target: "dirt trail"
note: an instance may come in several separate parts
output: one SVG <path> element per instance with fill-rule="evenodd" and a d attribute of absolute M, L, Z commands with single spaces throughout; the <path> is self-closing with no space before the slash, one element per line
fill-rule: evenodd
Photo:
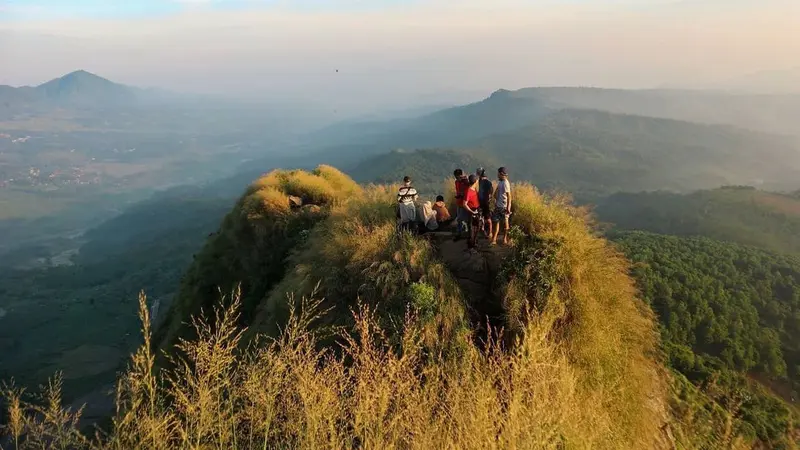
<path fill-rule="evenodd" d="M 489 246 L 488 240 L 481 236 L 478 241 L 477 253 L 468 252 L 466 238 L 454 242 L 450 231 L 440 231 L 427 234 L 445 264 L 450 270 L 465 296 L 470 308 L 470 314 L 477 337 L 484 341 L 487 336 L 486 331 L 487 320 L 493 329 L 498 329 L 504 326 L 504 314 L 499 295 L 496 289 L 495 281 L 504 257 L 510 253 L 509 248 L 498 246 Z"/>

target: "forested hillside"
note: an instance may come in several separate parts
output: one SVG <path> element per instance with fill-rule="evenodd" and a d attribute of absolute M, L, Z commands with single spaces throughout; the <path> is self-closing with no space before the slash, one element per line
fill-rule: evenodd
<path fill-rule="evenodd" d="M 800 334 L 800 258 L 783 256 L 757 249 L 703 238 L 684 238 L 637 232 L 615 234 L 614 238 L 634 264 L 632 272 L 645 300 L 651 305 L 661 324 L 663 342 L 670 364 L 694 382 L 720 391 L 724 400 L 740 409 L 741 417 L 752 427 L 755 434 L 776 449 L 785 443 L 796 423 L 789 408 L 747 378 L 752 375 L 774 388 L 788 402 L 797 405 L 800 391 L 800 344 L 797 338 Z"/>
<path fill-rule="evenodd" d="M 131 350 L 139 344 L 139 325 L 136 315 L 136 297 L 144 289 L 153 302 L 158 301 L 162 315 L 166 311 L 195 252 L 199 250 L 208 234 L 214 231 L 231 202 L 226 196 L 214 196 L 214 191 L 175 190 L 140 204 L 117 217 L 86 233 L 81 249 L 58 266 L 34 270 L 4 269 L 0 272 L 0 306 L 7 315 L 0 326 L 0 379 L 14 378 L 21 384 L 33 386 L 43 383 L 57 370 L 63 371 L 65 395 L 70 398 L 112 382 Z"/>
<path fill-rule="evenodd" d="M 602 221 L 610 223 L 620 229 L 635 230 L 645 230 L 657 233 L 691 236 L 705 236 L 717 239 L 751 245 L 780 252 L 791 253 L 800 253 L 800 198 L 794 195 L 772 193 L 745 186 L 739 187 L 734 186 L 719 189 L 699 191 L 684 195 L 665 192 L 618 193 L 599 202 L 596 211 Z"/>

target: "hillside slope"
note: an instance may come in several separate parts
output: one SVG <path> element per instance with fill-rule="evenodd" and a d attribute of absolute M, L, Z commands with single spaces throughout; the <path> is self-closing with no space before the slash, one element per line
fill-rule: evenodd
<path fill-rule="evenodd" d="M 411 176 L 418 191 L 424 194 L 435 195 L 441 194 L 442 180 L 451 177 L 454 170 L 460 168 L 469 174 L 479 167 L 485 167 L 488 173 L 499 165 L 493 157 L 468 152 L 444 149 L 431 149 L 411 151 L 396 150 L 383 155 L 371 157 L 346 170 L 358 183 L 368 183 L 391 184 L 397 183 L 407 175 Z"/>
<path fill-rule="evenodd" d="M 477 300 L 495 302 L 504 312 L 502 325 L 513 338 L 507 353 L 474 341 L 477 326 L 470 312 L 475 306 L 455 280 L 435 241 L 396 233 L 394 225 L 394 190 L 381 187 L 358 190 L 326 166 L 311 173 L 277 171 L 254 183 L 195 260 L 171 311 L 172 317 L 156 335 L 160 347 L 168 351 L 178 336 L 193 338 L 193 332 L 179 325 L 201 309 L 213 307 L 221 295 L 241 280 L 241 324 L 249 327 L 243 338 L 252 342 L 260 332 L 277 338 L 292 327 L 302 298 L 317 299 L 316 308 L 327 312 L 315 322 L 316 345 L 378 345 L 383 373 L 364 374 L 357 352 L 353 382 L 365 383 L 358 397 L 346 399 L 339 420 L 357 420 L 353 432 L 367 443 L 406 442 L 414 447 L 436 442 L 467 448 L 482 448 L 483 431 L 523 447 L 544 447 L 560 441 L 570 446 L 602 448 L 652 448 L 664 439 L 657 427 L 669 420 L 663 396 L 663 375 L 655 358 L 655 338 L 651 314 L 635 296 L 632 280 L 626 275 L 627 263 L 602 239 L 592 235 L 583 212 L 557 199 L 547 200 L 523 184 L 517 188 L 517 221 L 522 225 L 516 244 L 497 270 L 493 297 Z M 383 392 L 385 405 L 396 405 L 359 426 L 360 410 L 373 395 L 366 392 Z M 459 410 L 454 401 L 477 407 L 468 425 L 460 415 L 442 423 L 426 415 L 440 408 Z M 520 409 L 497 423 L 488 416 L 495 406 L 511 400 L 515 397 Z M 399 421 L 378 435 L 363 435 L 383 413 Z M 306 204 L 315 204 L 313 219 L 290 207 L 287 195 L 300 195 Z M 274 432 L 293 442 L 304 436 L 293 434 L 285 423 Z M 405 379 L 400 372 L 413 369 L 414 373 L 440 373 L 438 377 Z M 504 373 L 511 377 L 502 393 L 489 387 Z M 386 337 L 386 344 L 363 342 L 375 332 Z M 429 425 L 412 430 L 404 415 Z M 459 382 L 445 390 L 442 377 Z M 463 426 L 471 430 L 468 436 L 454 431 Z M 344 187 L 352 195 L 335 196 Z M 410 432 L 415 438 L 407 442 L 402 436 Z M 493 422 L 507 431 L 494 431 Z M 513 375 L 503 368 L 517 367 Z M 329 372 L 323 367 L 315 378 Z M 347 330 L 360 331 L 352 338 Z"/>
<path fill-rule="evenodd" d="M 400 168 L 427 181 L 451 176 L 453 169 L 463 163 L 474 163 L 461 168 L 472 171 L 476 161 L 492 167 L 507 166 L 515 179 L 529 181 L 546 190 L 556 189 L 570 192 L 582 200 L 591 201 L 616 192 L 665 189 L 681 192 L 711 188 L 729 184 L 764 184 L 774 189 L 795 188 L 800 175 L 800 149 L 789 139 L 728 127 L 585 110 L 559 110 L 526 120 L 522 126 L 469 141 L 451 140 L 447 149 L 394 152 L 372 157 L 355 166 L 350 172 L 361 180 L 377 179 L 382 180 L 396 179 L 402 175 Z"/>
<path fill-rule="evenodd" d="M 557 109 L 572 108 L 599 110 L 617 113 L 698 122 L 698 123 L 731 125 L 747 129 L 774 133 L 799 135 L 795 124 L 800 114 L 800 95 L 795 94 L 783 95 L 746 94 L 707 90 L 673 90 L 667 89 L 633 90 L 563 87 L 561 88 L 524 88 L 509 94 L 518 99 L 529 99 Z"/>
<path fill-rule="evenodd" d="M 700 191 L 684 195 L 665 192 L 621 193 L 609 197 L 598 203 L 596 210 L 600 220 L 611 223 L 621 230 L 645 230 L 657 233 L 685 236 L 705 236 L 722 240 L 755 246 L 783 253 L 800 253 L 800 199 L 796 196 L 767 192 L 744 186 Z"/>
<path fill-rule="evenodd" d="M 306 144 L 329 147 L 319 155 L 374 153 L 384 152 L 397 148 L 454 147 L 466 145 L 482 137 L 510 131 L 539 122 L 548 115 L 563 110 L 601 111 L 606 113 L 693 122 L 699 124 L 733 126 L 742 129 L 798 137 L 796 122 L 800 116 L 800 95 L 747 95 L 708 91 L 653 90 L 627 90 L 571 87 L 557 88 L 528 88 L 512 91 L 501 89 L 481 101 L 445 109 L 417 117 L 398 120 L 365 122 L 334 125 L 306 136 Z"/>

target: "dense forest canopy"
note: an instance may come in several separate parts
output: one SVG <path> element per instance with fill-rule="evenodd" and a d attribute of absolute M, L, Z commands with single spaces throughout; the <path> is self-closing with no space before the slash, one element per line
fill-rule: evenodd
<path fill-rule="evenodd" d="M 696 383 L 707 383 L 716 378 L 728 396 L 734 396 L 735 389 L 745 388 L 753 396 L 741 406 L 745 417 L 762 439 L 772 441 L 781 439 L 790 430 L 790 411 L 769 394 L 745 381 L 740 374 L 760 374 L 765 379 L 773 379 L 788 402 L 796 402 L 800 395 L 800 313 L 800 258 L 775 254 L 755 248 L 703 238 L 685 238 L 638 232 L 622 232 L 612 236 L 633 263 L 632 272 L 643 295 L 659 318 L 665 350 L 671 365 Z"/>

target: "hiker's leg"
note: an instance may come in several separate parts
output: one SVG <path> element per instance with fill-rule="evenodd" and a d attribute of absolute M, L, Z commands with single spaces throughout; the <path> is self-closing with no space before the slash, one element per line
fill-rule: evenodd
<path fill-rule="evenodd" d="M 479 220 L 477 216 L 473 216 L 470 222 L 469 237 L 468 248 L 475 248 L 477 245 L 477 239 L 479 224 Z"/>
<path fill-rule="evenodd" d="M 491 244 L 496 244 L 498 236 L 499 236 L 501 219 L 502 215 L 496 208 L 492 214 L 492 228 L 490 228 L 491 240 Z"/>
<path fill-rule="evenodd" d="M 507 215 L 506 214 L 503 220 L 503 228 L 504 232 L 503 245 L 508 244 L 509 240 L 509 235 L 508 237 L 509 231 L 509 216 Z"/>
<path fill-rule="evenodd" d="M 460 239 L 463 232 L 469 230 L 469 221 L 470 219 L 466 211 L 463 207 L 459 207 L 457 211 L 457 222 L 456 239 Z"/>

